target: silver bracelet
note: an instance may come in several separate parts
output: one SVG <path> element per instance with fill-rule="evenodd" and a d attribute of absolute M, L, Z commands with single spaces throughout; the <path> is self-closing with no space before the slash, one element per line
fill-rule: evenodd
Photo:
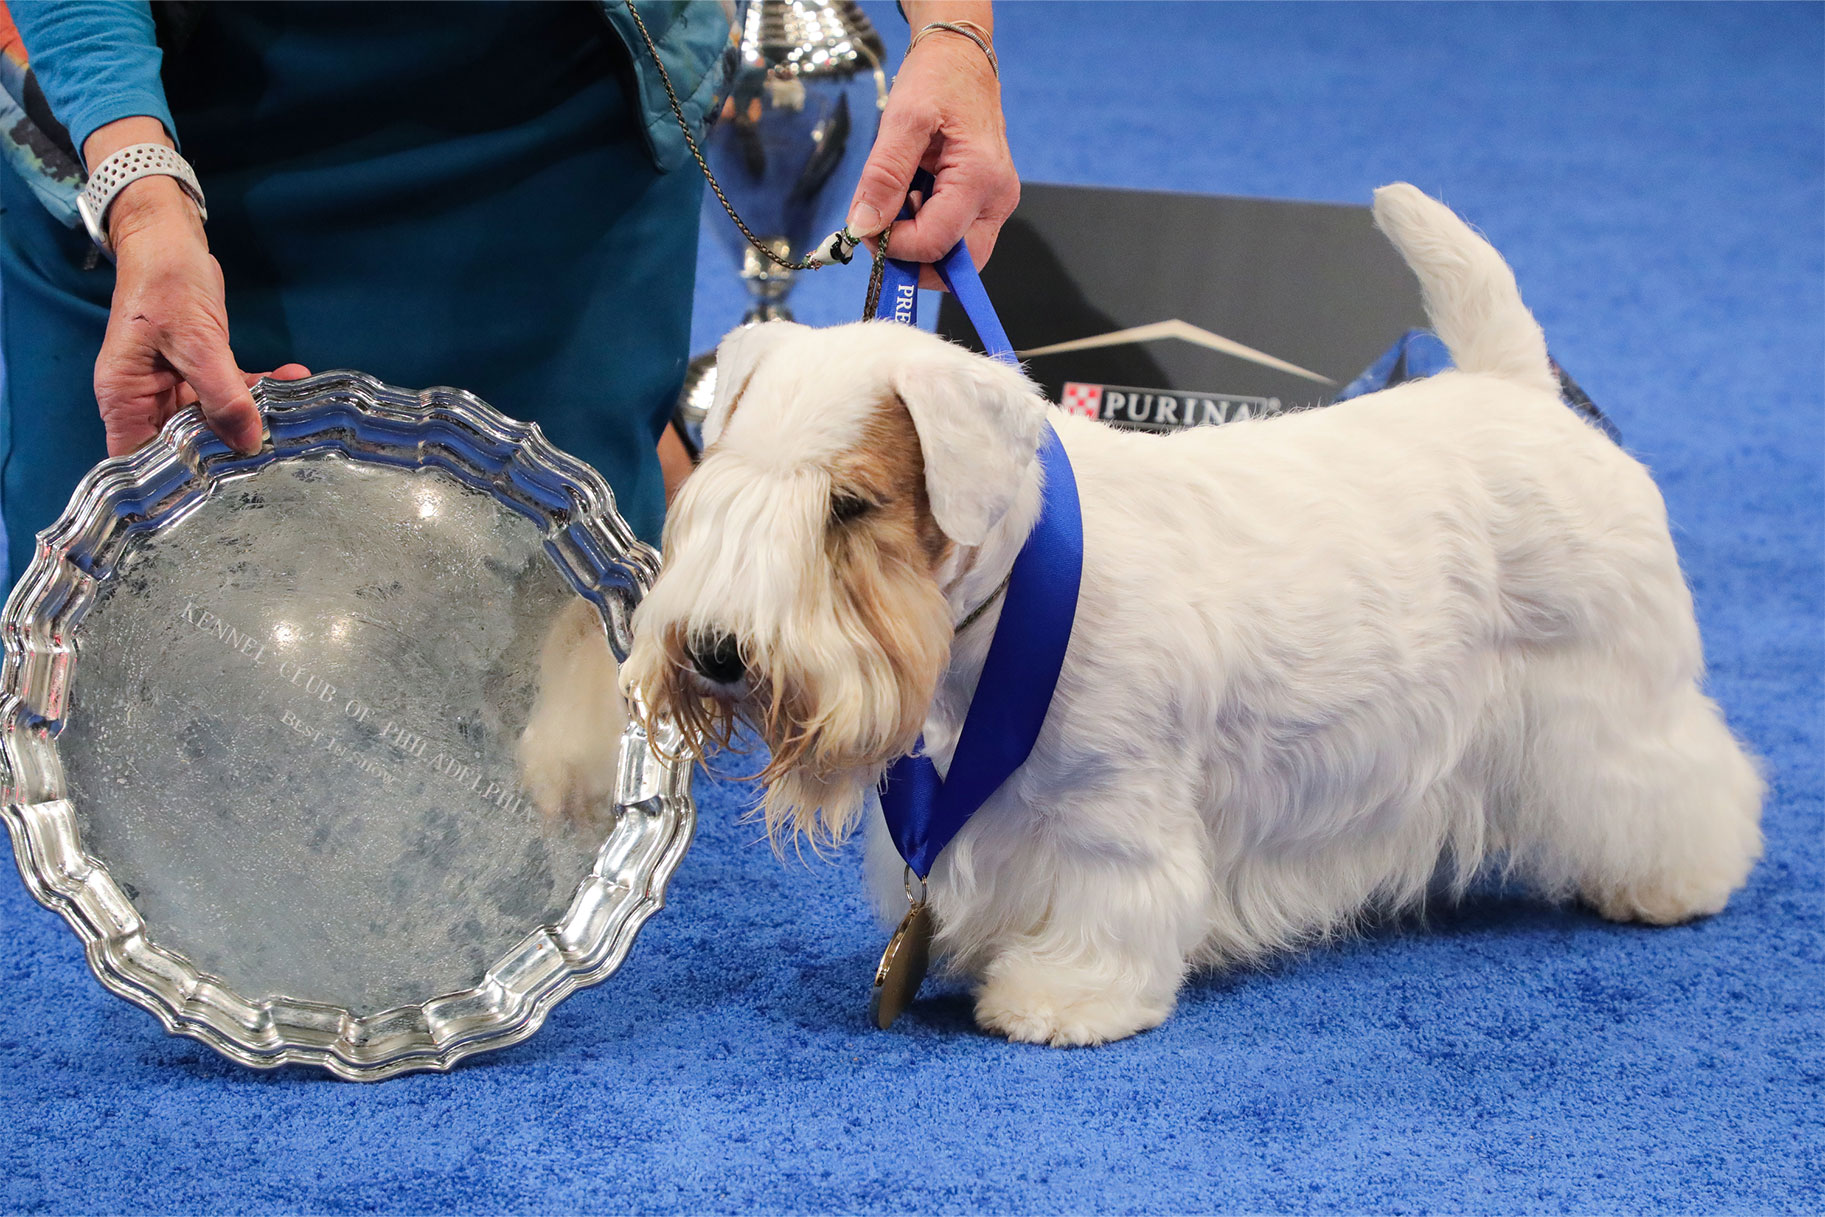
<path fill-rule="evenodd" d="M 202 219 L 207 222 L 207 209 L 203 193 L 192 167 L 176 151 L 162 144 L 146 143 L 122 148 L 104 160 L 89 177 L 77 200 L 78 210 L 93 242 L 112 260 L 114 253 L 107 229 L 107 215 L 112 203 L 125 186 L 144 177 L 160 175 L 173 177 L 196 205 Z"/>
<path fill-rule="evenodd" d="M 950 32 L 965 37 L 977 45 L 987 57 L 995 78 L 999 80 L 998 60 L 991 42 L 979 25 L 970 21 L 932 22 L 921 28 L 913 37 L 908 47 L 908 54 L 925 38 L 936 31 Z"/>

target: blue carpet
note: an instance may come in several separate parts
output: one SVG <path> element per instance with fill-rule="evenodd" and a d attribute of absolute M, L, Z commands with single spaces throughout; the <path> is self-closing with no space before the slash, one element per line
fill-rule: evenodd
<path fill-rule="evenodd" d="M 1165 1028 L 1102 1050 L 1063 1052 L 1010 1046 L 974 1033 L 963 994 L 940 990 L 888 1035 L 865 1028 L 863 988 L 881 941 L 864 908 L 854 850 L 829 865 L 780 864 L 737 817 L 748 790 L 701 782 L 701 832 L 660 913 L 617 978 L 562 1005 L 535 1039 L 457 1070 L 366 1087 L 235 1068 L 98 988 L 67 929 L 11 883 L 0 884 L 0 1210 L 33 1212 L 936 1211 L 1818 1212 L 1825 1204 L 1821 795 L 1821 605 L 1825 598 L 1825 299 L 1825 26 L 1819 6 L 1006 6 L 999 30 L 1013 147 L 1028 179 L 1362 202 L 1379 182 L 1408 178 L 1459 206 L 1506 252 L 1559 357 L 1612 416 L 1664 486 L 1707 636 L 1714 692 L 1772 770 L 1767 859 L 1721 918 L 1677 930 L 1632 930 L 1503 894 L 1254 971 L 1195 982 Z M 740 313 L 721 250 L 706 242 L 698 340 L 705 346 Z M 846 320 L 860 305 L 861 275 L 809 283 L 797 304 L 808 321 Z M 904 27 L 877 5 L 874 15 L 898 42 Z"/>

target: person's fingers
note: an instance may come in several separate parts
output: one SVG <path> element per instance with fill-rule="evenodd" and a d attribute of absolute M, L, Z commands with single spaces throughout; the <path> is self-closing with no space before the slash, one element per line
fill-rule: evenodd
<path fill-rule="evenodd" d="M 210 427 L 226 444 L 243 453 L 257 452 L 263 444 L 263 424 L 250 391 L 247 376 L 237 367 L 224 335 L 200 334 L 178 341 L 168 357 L 183 375 Z"/>
<path fill-rule="evenodd" d="M 979 270 L 986 264 L 998 239 L 1000 224 L 988 221 L 980 221 L 972 226 L 966 238 L 973 265 Z M 921 268 L 919 285 L 922 289 L 934 291 L 949 291 L 932 266 L 927 265 Z"/>
<path fill-rule="evenodd" d="M 860 236 L 876 236 L 899 213 L 913 176 L 926 153 L 939 122 L 935 108 L 920 104 L 890 105 L 882 117 L 877 138 L 863 169 L 846 222 L 851 233 Z"/>
<path fill-rule="evenodd" d="M 303 365 L 296 363 L 286 363 L 267 373 L 261 374 L 248 374 L 247 378 L 250 388 L 258 379 L 267 378 L 278 380 L 292 380 L 305 378 L 311 375 L 310 370 Z"/>
<path fill-rule="evenodd" d="M 981 216 L 972 224 L 967 235 L 967 240 L 972 262 L 978 270 L 982 269 L 990 259 L 997 244 L 1000 230 L 1004 221 Z"/>
<path fill-rule="evenodd" d="M 246 386 L 250 389 L 262 379 L 291 380 L 306 378 L 311 374 L 305 366 L 289 362 L 269 372 L 261 373 L 242 372 Z M 199 397 L 193 387 L 187 381 L 177 383 L 172 407 L 174 413 L 199 403 Z"/>
<path fill-rule="evenodd" d="M 157 435 L 164 419 L 158 408 L 150 403 L 136 403 L 133 407 L 118 409 L 103 417 L 108 457 L 129 455 Z"/>
<path fill-rule="evenodd" d="M 985 266 L 993 252 L 1006 217 L 983 214 L 974 218 L 965 236 L 973 264 L 978 270 Z M 911 253 L 902 253 L 903 249 L 912 242 L 902 242 L 902 234 L 911 232 L 913 222 L 923 214 L 919 211 L 913 219 L 899 222 L 894 228 L 889 247 L 894 258 L 927 263 L 921 268 L 919 285 L 922 289 L 937 291 L 948 290 L 929 264 L 937 258 L 921 258 Z M 943 245 L 941 257 L 957 244 L 954 240 Z M 868 245 L 871 251 L 877 242 L 869 240 Z M 938 240 L 944 241 L 941 233 Z"/>
<path fill-rule="evenodd" d="M 173 407 L 174 390 L 181 382 L 159 359 L 156 345 L 145 326 L 111 317 L 94 372 L 94 387 L 110 458 L 129 454 L 154 436 Z"/>
<path fill-rule="evenodd" d="M 922 263 L 933 263 L 951 251 L 981 213 L 983 199 L 969 186 L 940 180 L 936 190 L 914 216 L 895 225 L 889 241 L 890 254 L 897 258 Z"/>

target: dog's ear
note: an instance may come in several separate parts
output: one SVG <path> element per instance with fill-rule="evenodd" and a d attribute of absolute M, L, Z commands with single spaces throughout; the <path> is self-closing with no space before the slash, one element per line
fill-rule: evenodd
<path fill-rule="evenodd" d="M 934 520 L 947 537 L 962 545 L 980 545 L 990 530 L 1011 507 L 1022 478 L 1035 456 L 1047 404 L 1020 371 L 988 358 L 951 347 L 941 359 L 919 359 L 908 364 L 896 378 L 895 391 L 907 407 L 921 444 L 928 495 Z"/>
<path fill-rule="evenodd" d="M 726 335 L 717 347 L 716 376 L 712 405 L 703 423 L 703 439 L 706 447 L 717 442 L 738 400 L 765 354 L 790 332 L 806 328 L 795 323 L 775 321 L 742 326 Z"/>

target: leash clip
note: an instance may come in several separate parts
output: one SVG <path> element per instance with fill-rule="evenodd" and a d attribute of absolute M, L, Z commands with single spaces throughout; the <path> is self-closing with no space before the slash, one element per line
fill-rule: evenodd
<path fill-rule="evenodd" d="M 833 264 L 849 265 L 856 249 L 861 243 L 861 238 L 853 235 L 846 224 L 817 245 L 806 257 L 808 267 L 816 269 Z"/>

